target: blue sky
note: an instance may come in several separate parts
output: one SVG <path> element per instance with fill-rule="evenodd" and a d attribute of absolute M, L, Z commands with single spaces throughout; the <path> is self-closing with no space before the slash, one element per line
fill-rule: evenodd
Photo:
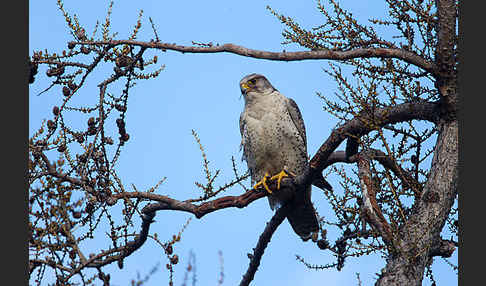
<path fill-rule="evenodd" d="M 241 173 L 246 169 L 239 150 L 240 138 L 238 121 L 244 102 L 240 94 L 238 83 L 243 76 L 255 72 L 264 74 L 281 93 L 297 101 L 306 123 L 308 151 L 312 156 L 338 122 L 330 115 L 323 112 L 321 100 L 316 96 L 316 91 L 330 97 L 337 91 L 336 85 L 321 69 L 327 67 L 326 61 L 276 62 L 252 59 L 229 54 L 196 54 L 158 53 L 159 63 L 165 64 L 166 68 L 157 79 L 139 82 L 133 89 L 129 99 L 126 128 L 130 136 L 118 163 L 119 175 L 127 188 L 134 184 L 138 190 L 146 190 L 163 178 L 168 178 L 157 192 L 180 200 L 200 196 L 194 181 L 205 182 L 199 147 L 191 135 L 191 129 L 196 130 L 206 150 L 212 170 L 221 169 L 222 174 L 217 182 L 224 183 L 232 179 L 231 156 L 236 157 Z M 296 50 L 295 46 L 283 46 L 281 33 L 284 27 L 265 7 L 269 5 L 277 11 L 293 17 L 305 27 L 318 26 L 324 18 L 316 9 L 316 2 L 290 1 L 148 1 L 119 1 L 114 4 L 112 19 L 112 32 L 119 32 L 118 39 L 127 38 L 135 23 L 140 9 L 144 10 L 143 27 L 137 39 L 149 41 L 153 36 L 148 17 L 153 19 L 161 41 L 189 45 L 192 41 L 239 44 L 251 48 L 275 51 Z M 217 283 L 219 269 L 218 251 L 222 251 L 224 260 L 225 285 L 236 285 L 248 266 L 247 254 L 255 246 L 259 235 L 272 214 L 266 200 L 260 200 L 243 209 L 228 209 L 209 214 L 200 220 L 193 218 L 175 249 L 182 261 L 175 267 L 175 285 L 180 285 L 190 250 L 196 254 L 198 285 L 212 285 Z M 384 265 L 384 260 L 376 256 L 349 259 L 342 271 L 330 270 L 319 271 L 309 270 L 295 259 L 296 253 L 312 264 L 325 264 L 334 262 L 334 258 L 327 252 L 318 250 L 314 244 L 301 242 L 285 221 L 278 229 L 265 252 L 253 285 L 351 285 L 357 285 L 355 273 L 359 273 L 364 286 L 373 284 L 377 274 Z M 29 29 L 30 51 L 44 49 L 60 53 L 71 39 L 63 17 L 53 1 L 30 1 Z M 125 260 L 125 268 L 121 271 L 114 265 L 110 267 L 113 285 L 128 285 L 138 272 L 143 276 L 159 262 L 159 268 L 147 285 L 165 285 L 168 276 L 165 266 L 167 262 L 162 249 L 150 239 L 141 249 Z M 40 68 L 35 84 L 30 86 L 29 109 L 29 134 L 39 128 L 41 120 L 51 118 L 52 106 L 60 103 L 60 90 L 36 95 L 50 84 L 45 78 L 45 68 Z M 103 23 L 109 2 L 89 0 L 85 1 L 64 1 L 66 10 L 77 15 L 90 35 L 97 20 Z M 190 215 L 176 212 L 159 212 L 150 232 L 157 232 L 162 241 L 169 240 L 173 234 L 178 232 Z M 380 1 L 343 1 L 343 6 L 352 10 L 359 19 L 384 15 L 384 4 Z M 96 103 L 96 84 L 103 80 L 102 70 L 87 79 L 92 82 L 72 104 Z M 438 285 L 457 285 L 457 276 L 440 260 L 433 267 Z M 312 198 L 321 215 L 328 216 L 332 214 L 323 194 L 315 191 Z M 109 242 L 101 231 L 98 238 L 84 246 L 96 248 L 106 248 Z M 226 193 L 233 195 L 241 194 L 241 188 L 236 187 Z M 334 177 L 329 177 L 331 185 L 340 187 Z M 73 117 L 73 125 L 86 124 Z M 457 250 L 451 261 L 457 262 Z M 424 285 L 430 285 L 430 281 L 424 278 Z"/>

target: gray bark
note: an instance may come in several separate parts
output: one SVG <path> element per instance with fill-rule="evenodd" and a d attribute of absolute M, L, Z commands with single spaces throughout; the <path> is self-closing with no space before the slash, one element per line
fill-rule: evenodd
<path fill-rule="evenodd" d="M 439 248 L 441 243 L 440 233 L 457 194 L 458 180 L 458 121 L 451 121 L 440 124 L 436 147 L 428 180 L 425 186 L 421 199 L 415 202 L 413 213 L 408 221 L 400 231 L 399 240 L 396 244 L 397 248 L 390 253 L 386 266 L 382 271 L 381 275 L 376 284 L 377 285 L 421 285 L 425 269 L 432 261 L 435 249 Z"/>
<path fill-rule="evenodd" d="M 453 0 L 436 0 L 438 21 L 437 32 L 438 39 L 436 48 L 435 63 L 437 68 L 436 79 L 436 84 L 441 96 L 441 119 L 438 123 L 438 136 L 430 171 L 429 176 L 420 199 L 414 203 L 412 214 L 407 222 L 401 229 L 393 249 L 390 253 L 386 265 L 375 285 L 421 285 L 426 267 L 432 263 L 433 257 L 438 255 L 449 256 L 453 253 L 436 251 L 445 245 L 440 235 L 457 194 L 458 182 L 458 124 L 457 120 L 458 100 L 455 45 L 457 37 L 456 33 L 457 3 Z"/>

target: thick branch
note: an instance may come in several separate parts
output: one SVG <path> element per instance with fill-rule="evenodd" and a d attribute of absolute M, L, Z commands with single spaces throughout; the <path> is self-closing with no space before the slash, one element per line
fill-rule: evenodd
<path fill-rule="evenodd" d="M 181 201 L 165 196 L 152 193 L 142 192 L 128 192 L 116 194 L 111 197 L 108 202 L 110 204 L 115 204 L 118 199 L 125 198 L 134 198 L 147 199 L 157 202 L 146 205 L 142 210 L 143 213 L 152 213 L 161 210 L 175 210 L 187 212 L 194 214 L 198 218 L 200 218 L 207 214 L 217 210 L 232 207 L 243 208 L 250 204 L 250 203 L 267 195 L 265 192 L 252 190 L 244 193 L 239 196 L 227 196 L 202 203 L 198 205 L 187 201 Z"/>
<path fill-rule="evenodd" d="M 448 79 L 456 74 L 450 73 L 453 71 L 456 64 L 455 53 L 454 55 L 456 40 L 456 31 L 457 11 L 456 0 L 436 0 L 438 24 L 437 31 L 437 43 L 435 59 L 437 64 L 439 75 Z"/>
<path fill-rule="evenodd" d="M 451 257 L 456 248 L 457 243 L 451 240 L 445 240 L 443 239 L 439 241 L 438 246 L 437 244 L 435 248 L 432 248 L 429 252 L 430 257 L 439 256 L 446 258 Z"/>
<path fill-rule="evenodd" d="M 457 34 L 456 22 L 457 20 L 457 9 L 456 0 L 436 0 L 438 24 L 437 27 L 437 46 L 435 50 L 435 61 L 437 68 L 436 85 L 442 97 L 444 105 L 444 109 L 443 113 L 451 119 L 455 119 L 458 109 L 457 74 L 457 56 L 456 52 Z"/>
<path fill-rule="evenodd" d="M 311 167 L 315 173 L 322 172 L 327 165 L 328 159 L 334 151 L 343 141 L 349 137 L 359 137 L 385 125 L 412 120 L 425 120 L 436 123 L 439 115 L 439 104 L 426 102 L 413 102 L 400 104 L 392 107 L 376 109 L 373 114 L 363 114 L 352 119 L 333 131 L 327 140 L 323 143 L 310 162 Z"/>
<path fill-rule="evenodd" d="M 261 234 L 257 244 L 254 249 L 253 254 L 248 254 L 250 261 L 247 271 L 243 276 L 240 286 L 244 286 L 248 285 L 253 279 L 256 272 L 258 268 L 265 249 L 269 242 L 273 234 L 286 217 L 292 207 L 289 205 L 285 205 L 278 209 L 272 218 L 267 224 L 263 233 Z"/>
<path fill-rule="evenodd" d="M 439 123 L 438 130 L 438 135 L 430 170 L 421 198 L 415 201 L 406 223 L 402 225 L 397 236 L 400 240 L 398 250 L 408 255 L 391 256 L 375 285 L 421 285 L 425 268 L 430 265 L 433 255 L 448 255 L 452 250 L 451 245 L 443 244 L 440 235 L 458 192 L 458 125 L 457 121 Z"/>
<path fill-rule="evenodd" d="M 289 61 L 312 60 L 324 59 L 331 60 L 347 60 L 357 58 L 396 58 L 419 67 L 432 74 L 436 73 L 434 64 L 414 53 L 406 50 L 393 48 L 362 48 L 346 51 L 316 50 L 309 51 L 287 52 L 274 52 L 250 49 L 245 47 L 229 43 L 221 45 L 193 46 L 185 46 L 168 43 L 135 41 L 125 40 L 113 40 L 111 41 L 95 41 L 71 42 L 68 44 L 77 45 L 112 45 L 110 46 L 125 45 L 138 46 L 148 48 L 152 48 L 177 51 L 184 53 L 219 53 L 226 52 L 248 57 L 279 61 Z"/>

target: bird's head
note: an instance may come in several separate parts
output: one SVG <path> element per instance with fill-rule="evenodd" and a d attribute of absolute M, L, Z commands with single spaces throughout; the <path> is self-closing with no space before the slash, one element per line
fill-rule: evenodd
<path fill-rule="evenodd" d="M 241 92 L 244 96 L 245 100 L 251 99 L 251 98 L 263 95 L 267 95 L 276 90 L 271 84 L 264 76 L 259 74 L 254 73 L 244 77 L 244 78 L 240 80 L 240 86 Z"/>

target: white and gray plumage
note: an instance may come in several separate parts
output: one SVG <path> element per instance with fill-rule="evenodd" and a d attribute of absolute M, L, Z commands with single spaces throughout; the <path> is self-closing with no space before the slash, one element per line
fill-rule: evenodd
<path fill-rule="evenodd" d="M 240 130 L 242 138 L 243 158 L 247 163 L 253 185 L 262 181 L 266 175 L 273 176 L 284 170 L 299 176 L 304 171 L 308 164 L 305 126 L 299 109 L 295 101 L 279 93 L 263 75 L 251 74 L 244 77 L 240 82 L 240 88 L 245 100 L 245 107 L 240 116 Z M 311 185 L 306 190 L 297 192 L 297 195 L 290 198 L 279 196 L 279 190 L 269 193 L 268 199 L 272 211 L 276 206 L 285 202 L 293 204 L 292 210 L 287 217 L 294 231 L 304 240 L 309 239 L 312 234 L 318 230 L 318 221 L 311 200 Z M 320 176 L 319 183 L 327 189 L 332 187 Z"/>

